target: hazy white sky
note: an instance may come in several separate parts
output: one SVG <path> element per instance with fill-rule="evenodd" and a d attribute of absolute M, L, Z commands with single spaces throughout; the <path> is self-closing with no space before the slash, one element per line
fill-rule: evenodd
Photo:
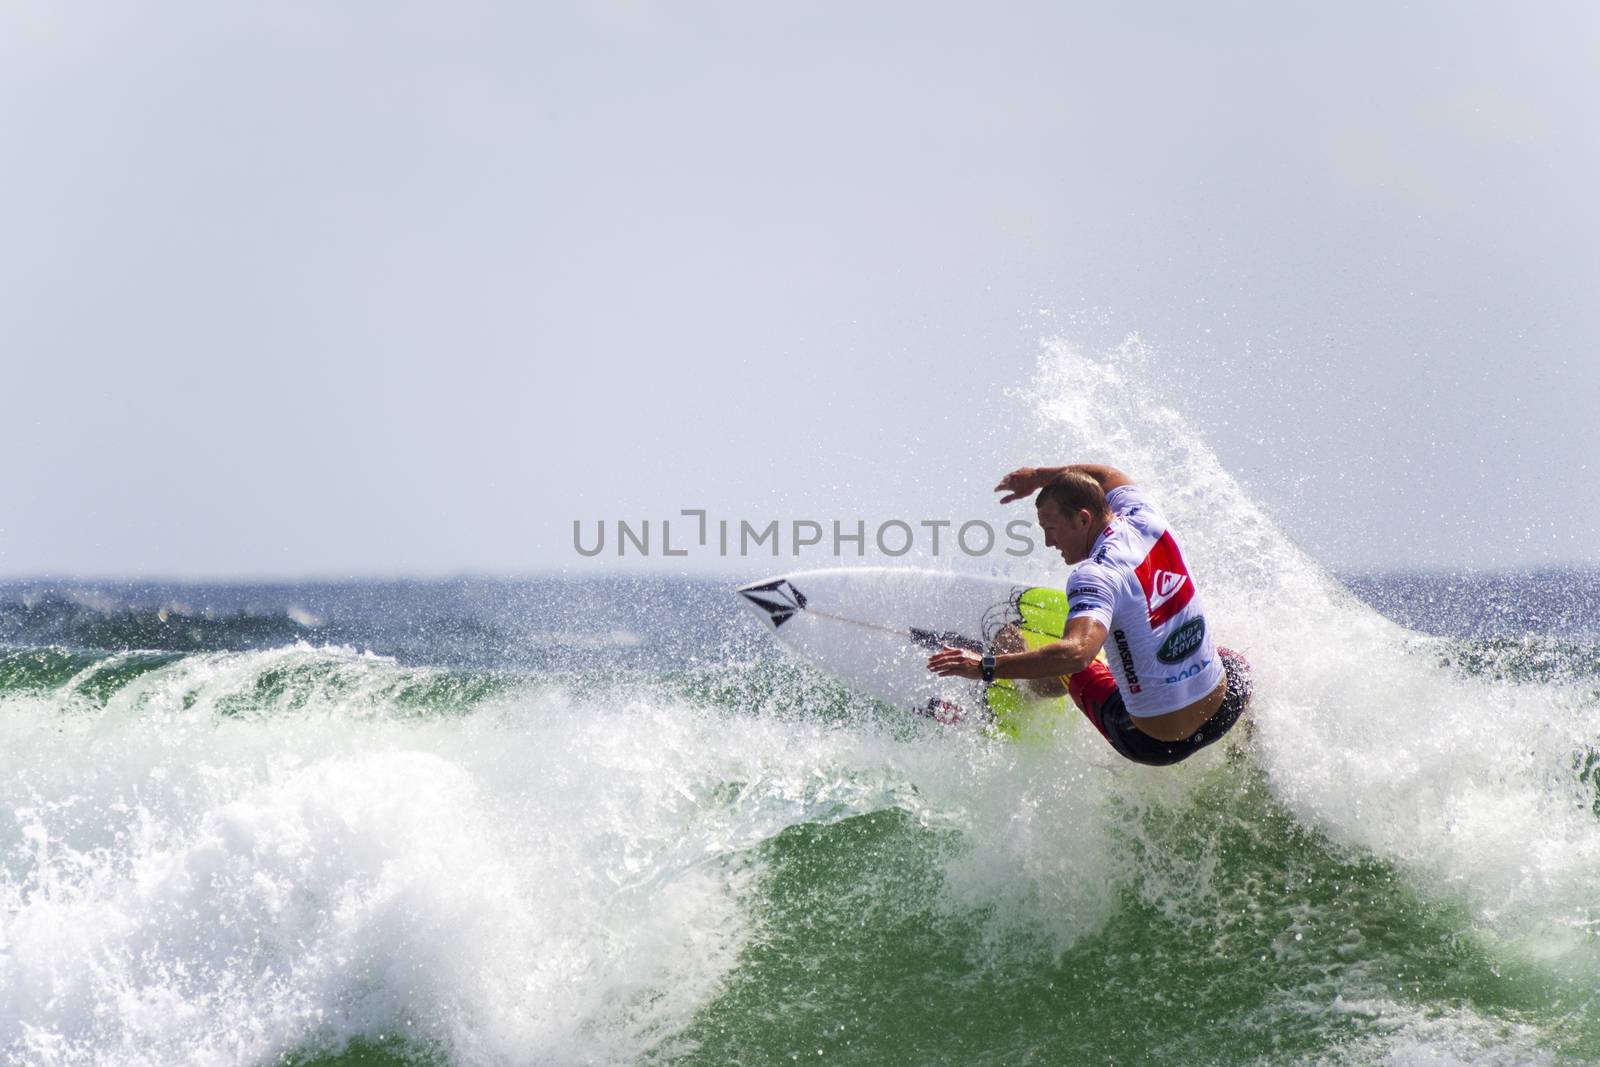
<path fill-rule="evenodd" d="M 1047 334 L 1094 351 L 1140 334 L 1179 406 L 1294 539 L 1333 566 L 1521 566 L 1594 559 L 1600 528 L 1600 350 L 1600 10 L 1589 4 L 866 4 L 587 3 L 0 5 L 0 340 L 7 402 L 0 426 L 0 574 L 191 576 L 573 571 L 572 519 L 656 515 L 699 505 L 725 515 L 961 514 L 982 503 L 1001 465 L 1076 457 L 990 455 L 985 424 L 1017 416 L 1003 391 L 1026 382 Z"/>

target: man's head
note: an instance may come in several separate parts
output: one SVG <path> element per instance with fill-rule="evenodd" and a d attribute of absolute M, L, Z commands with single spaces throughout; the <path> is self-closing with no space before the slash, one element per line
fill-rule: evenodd
<path fill-rule="evenodd" d="M 1096 480 L 1082 473 L 1069 471 L 1061 474 L 1039 491 L 1036 501 L 1039 522 L 1045 534 L 1046 545 L 1057 549 L 1066 563 L 1075 564 L 1087 558 L 1097 538 L 1112 518 L 1103 490 Z"/>

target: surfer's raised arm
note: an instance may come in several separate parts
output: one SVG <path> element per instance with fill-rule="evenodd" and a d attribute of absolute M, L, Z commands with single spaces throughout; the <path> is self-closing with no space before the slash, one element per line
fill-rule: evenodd
<path fill-rule="evenodd" d="M 1075 473 L 1084 475 L 1098 483 L 1103 493 L 1108 493 L 1119 487 L 1133 484 L 1131 479 L 1118 469 L 1109 466 L 1096 464 L 1072 464 L 1058 467 L 1025 467 L 1017 469 L 1004 476 L 994 490 L 1007 493 L 999 503 L 1008 503 L 1027 497 L 1064 474 Z"/>

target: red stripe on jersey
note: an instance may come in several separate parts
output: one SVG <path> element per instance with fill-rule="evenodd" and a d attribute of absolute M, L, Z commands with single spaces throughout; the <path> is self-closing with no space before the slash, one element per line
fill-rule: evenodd
<path fill-rule="evenodd" d="M 1149 623 L 1152 630 L 1166 623 L 1189 603 L 1196 590 L 1177 545 L 1168 531 L 1159 538 L 1136 570 L 1147 604 Z"/>

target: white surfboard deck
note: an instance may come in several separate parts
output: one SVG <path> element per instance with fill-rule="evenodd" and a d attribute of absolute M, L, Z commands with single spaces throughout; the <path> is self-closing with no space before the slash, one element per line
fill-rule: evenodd
<path fill-rule="evenodd" d="M 1015 733 L 1025 719 L 1036 722 L 1042 711 L 1058 715 L 1066 705 L 1063 697 L 1037 701 L 1006 681 L 989 687 L 978 681 L 940 677 L 927 670 L 926 659 L 946 644 L 977 650 L 1014 651 L 1059 639 L 1065 626 L 1066 596 L 1059 587 L 1035 586 L 1004 579 L 907 568 L 864 567 L 815 570 L 777 576 L 738 588 L 739 599 L 788 651 L 842 680 L 846 685 L 896 706 L 944 720 L 994 722 L 1005 733 Z"/>

